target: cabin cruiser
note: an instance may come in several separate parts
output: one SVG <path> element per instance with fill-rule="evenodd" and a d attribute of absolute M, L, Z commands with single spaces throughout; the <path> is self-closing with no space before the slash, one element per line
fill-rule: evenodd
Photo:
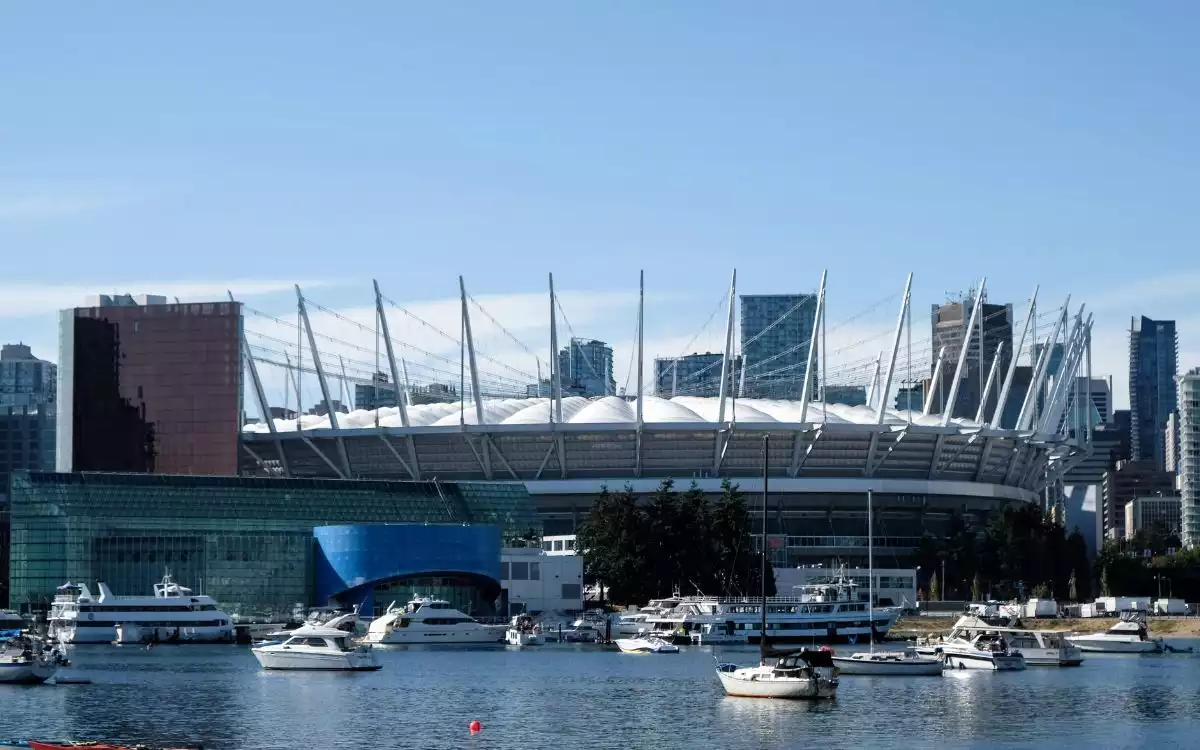
<path fill-rule="evenodd" d="M 1158 653 L 1164 650 L 1163 640 L 1159 638 L 1150 638 L 1145 622 L 1134 620 L 1123 620 L 1113 625 L 1107 632 L 1069 636 L 1069 641 L 1084 652 L 1129 653 Z"/>
<path fill-rule="evenodd" d="M 980 669 L 998 671 L 1022 670 L 1027 667 L 1022 653 L 1010 646 L 1006 635 L 993 626 L 983 623 L 987 630 L 965 627 L 954 627 L 946 637 L 936 636 L 918 640 L 915 650 L 918 654 L 943 659 L 947 668 L 968 669 Z"/>
<path fill-rule="evenodd" d="M 379 670 L 381 666 L 370 646 L 354 644 L 348 632 L 323 626 L 304 625 L 292 631 L 289 638 L 284 642 L 253 647 L 251 651 L 265 670 L 319 670 L 368 671 Z"/>
<path fill-rule="evenodd" d="M 679 653 L 679 647 L 663 639 L 653 636 L 628 639 L 618 639 L 614 642 L 622 652 L 643 654 L 648 653 L 664 654 L 671 653 Z"/>
<path fill-rule="evenodd" d="M 451 607 L 448 601 L 416 595 L 404 608 L 397 608 L 394 601 L 384 615 L 372 621 L 365 637 L 366 642 L 377 644 L 416 644 L 423 643 L 446 644 L 487 643 L 504 642 L 506 626 L 491 626 L 482 624 L 473 618 Z"/>
<path fill-rule="evenodd" d="M 900 608 L 880 608 L 872 610 L 857 586 L 842 570 L 825 580 L 795 587 L 796 595 L 766 598 L 767 633 L 770 640 L 777 643 L 847 642 L 852 643 L 883 638 L 900 616 Z M 678 598 L 678 603 L 670 612 L 648 618 L 653 634 L 681 643 L 757 643 L 761 634 L 761 602 L 757 597 L 744 598 L 695 596 Z"/>
<path fill-rule="evenodd" d="M 1036 630 L 1023 627 L 1018 618 L 989 618 L 966 615 L 958 619 L 951 630 L 949 637 L 970 640 L 975 634 L 988 633 L 997 636 L 1002 635 L 1009 648 L 1020 652 L 1028 666 L 1079 666 L 1083 660 L 1081 650 L 1069 642 L 1066 631 Z"/>
<path fill-rule="evenodd" d="M 527 614 L 522 614 L 514 617 L 510 626 L 505 633 L 505 640 L 508 645 L 519 647 L 541 645 L 545 643 L 545 639 L 541 632 L 540 626 L 535 623 L 533 617 Z"/>
<path fill-rule="evenodd" d="M 648 621 L 652 613 L 641 611 L 636 613 L 619 615 L 612 628 L 612 632 L 616 636 L 634 637 L 649 629 L 650 625 Z"/>
<path fill-rule="evenodd" d="M 63 643 L 110 643 L 117 639 L 117 627 L 124 624 L 127 630 L 136 627 L 141 640 L 169 642 L 230 642 L 235 638 L 232 618 L 218 608 L 214 599 L 205 595 L 195 595 L 190 589 L 180 585 L 168 573 L 153 587 L 154 595 L 149 597 L 115 596 L 104 582 L 98 583 L 99 595 L 94 597 L 85 584 L 63 584 L 52 605 L 49 620 L 49 636 Z"/>
<path fill-rule="evenodd" d="M 727 695 L 741 697 L 818 700 L 835 698 L 838 682 L 833 670 L 833 662 L 829 651 L 811 651 L 806 649 L 795 651 L 776 651 L 763 646 L 761 650 L 760 665 L 752 667 L 741 667 L 731 664 L 718 664 L 717 669 L 718 677 Z"/>
<path fill-rule="evenodd" d="M 51 678 L 65 661 L 60 651 L 38 637 L 27 633 L 0 641 L 0 683 L 39 684 Z"/>

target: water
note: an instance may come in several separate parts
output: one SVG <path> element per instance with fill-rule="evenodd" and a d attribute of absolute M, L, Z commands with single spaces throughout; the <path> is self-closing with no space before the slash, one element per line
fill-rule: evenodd
<path fill-rule="evenodd" d="M 379 650 L 384 669 L 370 674 L 263 672 L 246 648 L 227 646 L 164 646 L 150 650 L 97 646 L 75 647 L 70 676 L 94 680 L 92 685 L 19 687 L 0 685 L 0 738 L 77 738 L 165 744 L 200 743 L 217 750 L 378 747 L 389 748 L 656 748 L 907 748 L 956 746 L 960 748 L 1056 748 L 1060 746 L 1194 748 L 1200 709 L 1200 655 L 1124 656 L 1089 655 L 1081 668 L 1032 668 L 1022 672 L 953 671 L 940 678 L 843 677 L 836 703 L 779 702 L 725 697 L 715 677 L 710 649 L 685 648 L 680 655 L 630 655 L 554 644 L 536 649 L 421 647 Z M 757 657 L 753 648 L 721 649 L 722 660 L 750 663 Z M 486 725 L 481 734 L 471 737 L 467 726 L 474 718 Z"/>

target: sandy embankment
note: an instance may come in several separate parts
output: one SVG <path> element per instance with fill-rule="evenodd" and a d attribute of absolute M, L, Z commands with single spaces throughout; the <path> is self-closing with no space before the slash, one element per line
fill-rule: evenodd
<path fill-rule="evenodd" d="M 1023 624 L 1031 629 L 1048 630 L 1066 630 L 1082 633 L 1103 632 L 1118 621 L 1110 618 L 1091 618 L 1085 619 L 1065 618 L 1052 619 L 1023 620 Z M 902 617 L 888 634 L 892 637 L 907 638 L 950 630 L 957 617 Z M 1200 636 L 1200 617 L 1152 617 L 1147 619 L 1149 632 L 1152 636 Z"/>

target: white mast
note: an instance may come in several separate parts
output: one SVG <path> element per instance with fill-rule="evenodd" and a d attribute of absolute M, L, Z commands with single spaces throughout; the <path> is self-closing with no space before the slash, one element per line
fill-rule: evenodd
<path fill-rule="evenodd" d="M 932 409 L 934 396 L 940 386 L 942 372 L 944 364 L 946 349 L 944 345 L 939 350 L 938 358 L 934 370 L 928 393 L 925 394 L 925 401 L 923 405 L 922 416 L 926 416 L 930 415 Z"/>
<path fill-rule="evenodd" d="M 827 269 L 822 274 L 816 306 L 814 324 L 810 340 L 801 397 L 799 421 L 803 423 L 806 419 L 808 407 L 813 391 L 812 385 L 814 380 L 818 339 L 818 332 L 822 324 L 825 302 L 825 291 L 827 275 Z M 743 351 L 743 369 L 745 366 L 745 355 Z M 744 384 L 744 368 L 743 370 L 743 386 Z"/>
<path fill-rule="evenodd" d="M 728 390 L 728 381 L 730 374 L 732 339 L 735 310 L 736 288 L 736 268 L 733 272 L 730 290 L 724 353 L 722 361 L 719 389 L 718 423 L 724 424 L 725 419 L 725 403 Z"/>
<path fill-rule="evenodd" d="M 887 406 L 887 401 L 894 373 L 897 356 L 910 299 L 911 283 L 913 275 L 910 271 L 907 279 L 900 312 L 897 321 L 891 354 L 884 379 L 879 394 L 880 398 L 877 416 L 877 424 L 883 424 Z"/>
<path fill-rule="evenodd" d="M 638 320 L 637 351 L 637 386 L 636 419 L 640 430 L 644 416 L 643 409 L 644 394 L 643 371 L 644 319 L 644 269 L 639 274 L 639 297 Z"/>
<path fill-rule="evenodd" d="M 941 426 L 949 426 L 955 408 L 957 396 L 967 359 L 973 330 L 981 308 L 986 284 L 986 278 L 981 280 L 979 289 L 976 294 L 970 318 L 965 329 L 958 361 L 951 384 L 946 406 L 943 410 Z M 982 339 L 979 345 L 983 346 Z"/>
<path fill-rule="evenodd" d="M 869 581 L 868 620 L 870 639 L 870 649 L 873 653 L 874 642 L 873 637 L 874 632 L 873 611 L 874 587 L 873 558 L 873 495 L 872 490 L 868 489 L 867 493 L 868 505 L 868 545 L 869 567 Z"/>
<path fill-rule="evenodd" d="M 989 370 L 986 382 L 981 391 L 980 403 L 975 418 L 975 422 L 983 424 L 984 416 L 986 409 L 986 401 L 992 390 L 998 368 L 1000 363 L 1004 345 L 1002 340 L 997 346 L 994 352 L 993 361 L 992 365 Z"/>

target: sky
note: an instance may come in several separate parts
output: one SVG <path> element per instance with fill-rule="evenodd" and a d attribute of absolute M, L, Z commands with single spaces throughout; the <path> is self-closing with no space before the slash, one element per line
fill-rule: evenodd
<path fill-rule="evenodd" d="M 163 293 L 189 300 L 223 298 L 228 289 L 253 308 L 294 319 L 296 283 L 315 301 L 371 328 L 372 278 L 394 300 L 456 338 L 459 328 L 458 277 L 512 337 L 475 311 L 474 329 L 490 369 L 520 379 L 549 351 L 547 274 L 552 271 L 571 332 L 613 343 L 619 387 L 631 378 L 639 269 L 646 275 L 646 359 L 721 347 L 725 311 L 718 307 L 736 267 L 739 293 L 812 292 L 828 270 L 831 369 L 843 380 L 865 382 L 873 357 L 889 343 L 906 275 L 913 272 L 913 366 L 928 365 L 929 306 L 986 280 L 990 302 L 1013 302 L 1019 321 L 1035 285 L 1048 318 L 1069 294 L 1095 315 L 1093 371 L 1114 378 L 1117 406 L 1127 405 L 1127 334 L 1131 315 L 1179 320 L 1181 370 L 1200 365 L 1200 189 L 1200 46 L 1200 8 L 1189 2 L 855 2 L 356 3 L 258 2 L 70 4 L 8 0 L 0 12 L 0 340 L 30 342 L 39 356 L 57 360 L 56 310 L 99 292 Z M 394 337 L 457 362 L 457 345 L 397 311 Z M 343 355 L 373 360 L 374 336 L 321 312 Z M 246 329 L 275 336 L 277 324 L 251 315 Z M 283 371 L 266 377 L 281 390 Z"/>

